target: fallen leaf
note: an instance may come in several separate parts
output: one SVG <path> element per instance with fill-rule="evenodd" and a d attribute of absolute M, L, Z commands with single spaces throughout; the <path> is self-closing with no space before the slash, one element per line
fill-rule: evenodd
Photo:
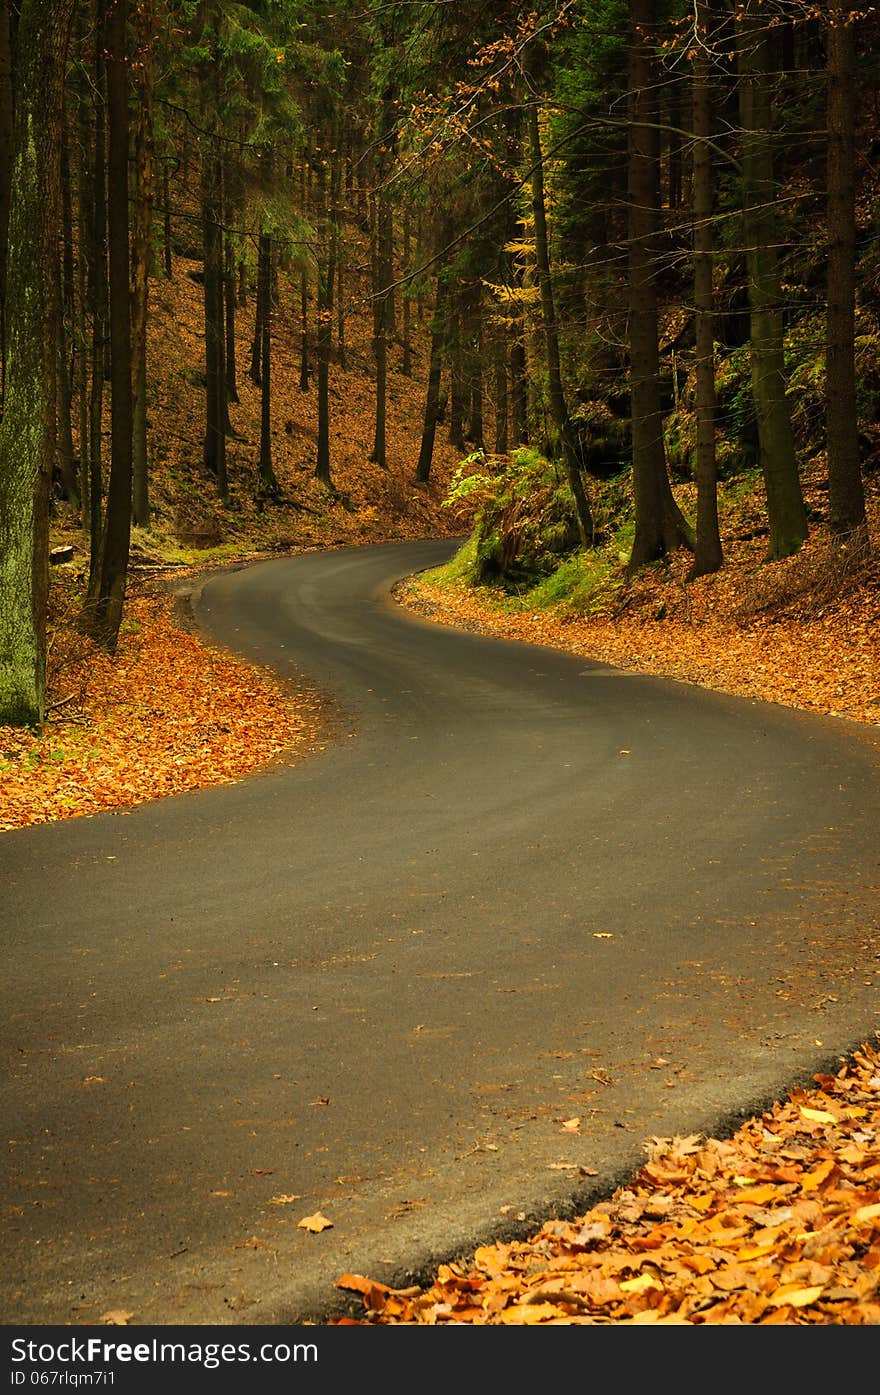
<path fill-rule="evenodd" d="M 133 1314 L 132 1312 L 120 1309 L 110 1310 L 102 1314 L 98 1321 L 103 1324 L 110 1325 L 127 1325 Z"/>
<path fill-rule="evenodd" d="M 299 1228 L 302 1228 L 312 1233 L 319 1233 L 328 1228 L 332 1227 L 333 1223 L 329 1220 L 319 1211 L 310 1216 L 304 1217 L 297 1223 Z"/>
<path fill-rule="evenodd" d="M 815 1302 L 825 1290 L 825 1285 L 802 1288 L 794 1288 L 782 1287 L 767 1299 L 770 1306 L 777 1307 L 783 1305 L 799 1308 L 807 1306 Z"/>
<path fill-rule="evenodd" d="M 269 1199 L 268 1204 L 275 1205 L 287 1205 L 301 1199 L 301 1194 L 281 1194 Z"/>

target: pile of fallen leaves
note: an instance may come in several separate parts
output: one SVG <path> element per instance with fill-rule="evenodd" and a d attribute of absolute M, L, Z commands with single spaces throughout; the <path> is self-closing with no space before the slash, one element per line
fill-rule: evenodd
<path fill-rule="evenodd" d="M 169 596 L 140 594 L 129 599 L 115 659 L 83 640 L 54 668 L 53 681 L 55 708 L 42 728 L 30 730 L 0 726 L 0 830 L 121 808 L 204 786 L 236 780 L 278 755 L 311 739 L 318 711 L 318 701 L 302 690 L 293 697 L 271 674 L 207 647 L 175 623 Z M 59 631 L 62 643 L 71 644 L 71 629 Z"/>
<path fill-rule="evenodd" d="M 338 1288 L 362 1295 L 364 1316 L 337 1318 L 337 1324 L 474 1324 L 478 1325 L 641 1324 L 781 1324 L 872 1325 L 880 1322 L 880 1052 L 866 1043 L 834 1074 L 816 1075 L 816 1090 L 798 1089 L 726 1140 L 695 1137 L 650 1140 L 649 1160 L 630 1183 L 574 1221 L 550 1220 L 530 1240 L 482 1246 L 468 1262 L 441 1265 L 431 1287 L 395 1289 L 357 1274 L 342 1275 Z"/>

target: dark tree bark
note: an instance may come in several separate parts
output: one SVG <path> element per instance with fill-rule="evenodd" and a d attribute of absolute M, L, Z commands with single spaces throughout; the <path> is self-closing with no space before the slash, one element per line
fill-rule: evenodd
<path fill-rule="evenodd" d="M 330 196 L 326 171 L 323 163 L 319 163 L 317 178 L 317 191 L 323 246 L 318 255 L 316 356 L 317 362 L 318 432 L 315 476 L 329 490 L 333 490 L 330 459 L 330 428 L 329 375 L 332 344 L 332 326 L 335 271 L 334 242 L 330 225 L 331 219 Z"/>
<path fill-rule="evenodd" d="M 708 54 L 698 46 L 693 61 L 693 205 L 694 227 L 695 373 L 697 518 L 694 560 L 691 577 L 717 572 L 723 561 L 718 515 L 717 484 L 713 269 L 714 254 L 712 157 L 709 142 L 712 137 L 712 110 Z M 709 0 L 697 0 L 697 23 L 702 36 L 707 37 L 710 12 Z"/>
<path fill-rule="evenodd" d="M 404 286 L 402 301 L 402 361 L 401 370 L 404 376 L 411 377 L 413 372 L 412 363 L 412 349 L 411 302 L 408 284 Z M 404 276 L 409 274 L 411 250 L 411 214 L 409 208 L 405 208 L 403 216 L 403 244 L 402 251 Z"/>
<path fill-rule="evenodd" d="M 150 513 L 147 431 L 147 325 L 149 309 L 149 276 L 154 196 L 154 66 L 153 55 L 156 20 L 153 0 L 140 0 L 136 12 L 135 112 L 134 159 L 135 177 L 131 250 L 132 278 L 131 337 L 133 358 L 131 371 L 133 400 L 132 483 L 132 522 L 143 528 L 149 527 Z"/>
<path fill-rule="evenodd" d="M 851 5 L 845 0 L 831 0 L 828 17 L 828 92 L 827 109 L 828 143 L 827 185 L 828 191 L 828 223 L 826 389 L 826 417 L 830 531 L 835 542 L 861 554 L 868 550 L 869 543 L 858 439 L 855 358 L 855 140 L 856 118 L 855 89 L 855 31 Z"/>
<path fill-rule="evenodd" d="M 93 162 L 91 172 L 89 234 L 86 243 L 89 301 L 92 309 L 91 379 L 89 397 L 89 499 L 90 566 L 86 605 L 88 612 L 95 603 L 100 585 L 100 552 L 103 527 L 103 408 L 105 374 L 104 369 L 108 337 L 106 142 L 106 67 L 104 56 L 106 16 L 106 0 L 96 0 L 93 99 Z"/>
<path fill-rule="evenodd" d="M 229 500 L 226 454 L 227 420 L 223 291 L 223 259 L 221 225 L 221 164 L 214 137 L 208 136 L 202 160 L 202 215 L 204 258 L 205 362 L 206 388 L 206 426 L 204 444 L 204 465 L 215 481 L 218 495 L 224 503 Z"/>
<path fill-rule="evenodd" d="M 374 441 L 369 460 L 387 469 L 387 393 L 388 347 L 393 330 L 393 228 L 391 198 L 386 184 L 391 167 L 391 153 L 393 142 L 393 103 L 387 97 L 382 109 L 380 142 L 377 164 L 378 191 L 376 201 L 376 251 L 374 289 L 375 310 L 374 323 L 374 356 L 376 367 L 376 404 Z"/>
<path fill-rule="evenodd" d="M 511 340 L 509 356 L 512 446 L 528 446 L 529 440 L 527 371 L 524 330 L 521 322 L 514 331 Z"/>
<path fill-rule="evenodd" d="M 18 33 L 19 49 L 8 240 L 6 324 L 9 355 L 4 409 L 0 430 L 0 724 L 38 724 L 45 714 L 46 606 L 48 583 L 48 494 L 54 448 L 55 420 L 54 382 L 56 356 L 52 283 L 46 272 L 57 254 L 60 128 L 64 67 L 74 0 L 22 0 Z"/>
<path fill-rule="evenodd" d="M 55 317 L 57 348 L 57 408 L 58 424 L 56 450 L 58 474 L 63 497 L 79 511 L 81 501 L 72 426 L 73 392 L 73 369 L 72 354 L 74 311 L 74 263 L 70 147 L 65 106 L 62 102 L 60 141 L 60 187 L 61 199 L 60 258 L 56 255 L 54 269 L 56 302 Z"/>
<path fill-rule="evenodd" d="M 551 273 L 543 173 L 543 158 L 537 105 L 533 102 L 527 109 L 532 207 L 536 250 L 536 268 L 541 300 L 542 326 L 547 365 L 550 406 L 554 427 L 563 456 L 569 485 L 575 505 L 579 534 L 583 545 L 590 546 L 594 540 L 594 525 L 584 483 L 576 436 L 569 414 L 563 388 L 555 301 Z"/>
<path fill-rule="evenodd" d="M 107 15 L 108 212 L 109 316 L 111 356 L 111 457 L 100 565 L 100 581 L 96 598 L 86 618 L 91 634 L 111 652 L 115 652 L 124 605 L 130 546 L 132 481 L 132 421 L 131 328 L 128 169 L 129 145 L 129 93 L 127 39 L 128 0 L 109 0 Z"/>
<path fill-rule="evenodd" d="M 12 35 L 11 30 L 12 0 L 0 0 L 0 399 L 5 378 L 5 316 L 9 225 L 14 146 L 14 101 Z"/>
<path fill-rule="evenodd" d="M 166 160 L 163 165 L 163 251 L 165 275 L 167 280 L 171 280 L 173 276 L 172 245 L 172 228 L 170 194 L 170 169 L 169 164 Z"/>
<path fill-rule="evenodd" d="M 445 303 L 446 297 L 446 284 L 442 271 L 437 278 L 434 308 L 431 324 L 431 341 L 422 437 L 415 478 L 418 483 L 427 484 L 430 478 L 436 432 L 440 411 L 440 393 L 442 369 L 444 330 L 446 323 Z"/>
<path fill-rule="evenodd" d="M 771 134 L 774 128 L 770 84 L 770 41 L 764 18 L 754 0 L 750 0 L 737 33 L 743 184 L 744 228 L 749 284 L 751 376 L 757 423 L 761 464 L 766 489 L 769 529 L 768 559 L 778 559 L 796 552 L 807 537 L 808 530 L 787 400 L 781 291 L 776 244 L 778 236 Z"/>
<path fill-rule="evenodd" d="M 465 418 L 467 407 L 466 380 L 464 361 L 464 338 L 461 289 L 457 288 L 450 293 L 448 301 L 448 325 L 447 334 L 450 363 L 450 394 L 449 443 L 459 450 L 465 451 Z"/>
<path fill-rule="evenodd" d="M 629 0 L 629 96 L 628 207 L 630 331 L 630 375 L 635 533 L 628 566 L 631 572 L 681 546 L 694 547 L 694 536 L 673 497 L 667 468 L 660 401 L 658 311 L 655 258 L 659 199 L 659 145 L 657 127 L 656 65 L 653 58 L 654 0 Z"/>
<path fill-rule="evenodd" d="M 258 499 L 277 498 L 279 493 L 278 483 L 273 468 L 271 434 L 271 341 L 272 311 L 271 296 L 272 242 L 270 236 L 264 232 L 259 237 L 259 285 L 263 308 L 262 319 L 261 376 L 261 430 L 258 475 Z"/>
<path fill-rule="evenodd" d="M 505 328 L 499 327 L 496 331 L 493 344 L 494 366 L 494 380 L 495 454 L 506 455 L 509 448 L 509 405 L 506 336 Z"/>

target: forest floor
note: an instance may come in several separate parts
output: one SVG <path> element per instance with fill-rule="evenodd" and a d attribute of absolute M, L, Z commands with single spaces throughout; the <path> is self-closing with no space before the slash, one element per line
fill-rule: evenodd
<path fill-rule="evenodd" d="M 469 522 L 442 506 L 459 454 L 439 432 L 433 483 L 421 490 L 411 482 L 421 422 L 422 389 L 392 364 L 388 470 L 369 464 L 372 408 L 368 341 L 356 339 L 364 315 L 354 316 L 346 370 L 334 365 L 334 496 L 314 481 L 315 394 L 300 391 L 295 325 L 281 329 L 273 372 L 277 416 L 273 445 L 283 502 L 259 507 L 255 486 L 260 392 L 240 371 L 240 403 L 230 407 L 237 438 L 230 442 L 231 506 L 221 506 L 201 477 L 200 288 L 181 259 L 175 280 L 156 285 L 150 357 L 156 386 L 151 399 L 154 518 L 150 532 L 136 530 L 126 616 L 113 660 L 90 645 L 75 628 L 87 562 L 77 521 L 64 504 L 56 507 L 51 542 L 74 546 L 74 562 L 52 569 L 49 710 L 45 724 L 32 733 L 0 727 L 0 831 L 135 805 L 145 800 L 240 778 L 282 754 L 292 759 L 321 743 L 321 699 L 203 643 L 182 624 L 165 585 L 169 577 L 254 558 L 394 539 L 461 535 Z M 430 1288 L 395 1293 L 365 1276 L 341 1275 L 340 1288 L 363 1299 L 363 1312 L 342 1322 L 550 1324 L 588 1323 L 873 1324 L 880 1322 L 880 1054 L 865 1042 L 839 1068 L 743 1126 L 733 1138 L 654 1140 L 650 1160 L 638 1176 L 577 1221 L 550 1220 L 529 1240 L 481 1248 L 469 1260 L 442 1266 Z M 575 652 L 594 659 L 871 725 L 880 722 L 880 567 L 842 568 L 832 560 L 819 528 L 801 555 L 771 566 L 762 566 L 763 543 L 740 505 L 726 516 L 726 569 L 717 575 L 686 585 L 687 558 L 676 556 L 625 585 L 620 574 L 590 614 L 465 587 L 454 575 L 415 578 L 397 588 L 402 603 L 438 621 Z M 880 539 L 880 492 L 875 481 L 870 495 L 873 536 Z M 239 344 L 242 371 L 249 347 L 244 326 Z M 821 510 L 821 485 L 814 483 L 813 506 Z"/>

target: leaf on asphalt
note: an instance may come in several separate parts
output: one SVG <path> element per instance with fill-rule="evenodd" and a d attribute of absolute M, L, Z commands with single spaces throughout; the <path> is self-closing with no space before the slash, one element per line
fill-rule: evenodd
<path fill-rule="evenodd" d="M 107 1083 L 107 1078 L 102 1076 L 87 1076 L 82 1079 L 81 1084 L 88 1086 Z"/>
<path fill-rule="evenodd" d="M 111 1325 L 127 1325 L 130 1320 L 133 1316 L 132 1312 L 121 1309 L 115 1309 L 104 1312 L 98 1320 L 100 1324 Z"/>
<path fill-rule="evenodd" d="M 301 1199 L 301 1194 L 280 1194 L 269 1199 L 268 1204 L 273 1205 L 288 1205 Z"/>
<path fill-rule="evenodd" d="M 319 1233 L 328 1228 L 332 1227 L 333 1223 L 329 1220 L 319 1211 L 312 1215 L 303 1218 L 297 1223 L 299 1228 L 302 1228 L 312 1233 Z"/>
<path fill-rule="evenodd" d="M 571 1133 L 578 1133 L 581 1122 L 581 1117 L 574 1117 L 561 1122 L 561 1127 L 563 1131 Z"/>

